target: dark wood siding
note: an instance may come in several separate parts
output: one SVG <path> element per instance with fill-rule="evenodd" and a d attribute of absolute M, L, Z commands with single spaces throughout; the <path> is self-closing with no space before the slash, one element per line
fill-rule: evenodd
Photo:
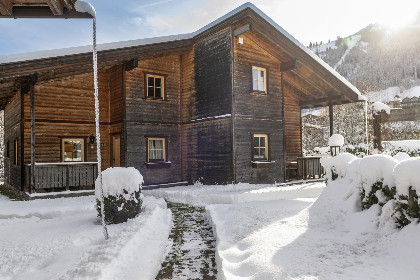
<path fill-rule="evenodd" d="M 180 104 L 180 54 L 170 54 L 170 55 L 139 59 L 138 62 L 138 67 L 126 72 L 125 88 L 126 100 L 126 133 L 127 137 L 126 142 L 125 166 L 132 166 L 138 169 L 144 177 L 145 184 L 156 184 L 181 181 L 181 129 L 179 108 Z M 167 160 L 171 163 L 157 168 L 146 164 L 147 158 L 146 154 L 147 152 L 146 137 L 163 137 L 167 138 L 168 156 Z M 165 87 L 166 95 L 164 100 L 159 100 L 147 99 L 144 94 L 145 82 L 145 73 L 155 73 L 165 77 Z"/>
<path fill-rule="evenodd" d="M 232 126 L 231 122 L 232 90 L 231 60 L 232 44 L 231 29 L 227 29 L 203 39 L 197 43 L 191 51 L 184 54 L 182 67 L 183 73 L 182 95 L 183 125 L 183 145 L 184 165 L 183 177 L 190 182 L 198 180 L 206 184 L 217 183 L 231 183 L 233 179 L 232 156 Z"/>
<path fill-rule="evenodd" d="M 21 140 L 22 142 L 21 133 L 21 95 L 18 91 L 5 108 L 4 113 L 4 143 L 5 147 L 4 154 L 4 170 L 5 182 L 10 185 L 16 188 L 21 189 Z M 14 143 L 15 139 L 18 139 L 18 165 L 13 164 L 15 163 Z"/>
<path fill-rule="evenodd" d="M 41 83 L 35 85 L 35 115 L 36 119 L 35 128 L 35 138 L 36 150 L 35 161 L 39 163 L 54 162 L 61 162 L 61 137 L 74 137 L 86 139 L 85 152 L 85 161 L 96 161 L 96 145 L 87 144 L 87 140 L 90 135 L 96 135 L 95 130 L 94 96 L 93 83 L 93 75 L 89 74 L 69 77 L 61 80 Z M 98 81 L 99 87 L 100 107 L 101 135 L 102 169 L 110 167 L 109 142 L 109 100 L 109 72 L 100 72 Z M 24 156 L 24 162 L 29 164 L 31 159 L 30 150 L 30 97 L 27 93 L 24 97 L 24 143 L 25 147 Z"/>
<path fill-rule="evenodd" d="M 286 142 L 285 140 L 286 152 L 286 165 L 293 161 L 296 161 L 298 157 L 302 155 L 301 130 L 301 114 L 299 102 L 289 90 L 285 90 L 285 96 L 284 100 L 285 104 L 285 128 L 286 136 L 285 134 Z"/>
<path fill-rule="evenodd" d="M 281 78 L 279 54 L 262 39 L 253 32 L 248 32 L 240 36 L 244 39 L 243 44 L 237 44 L 237 38 L 234 39 L 234 102 L 235 122 L 234 132 L 236 151 L 235 166 L 236 164 L 236 182 L 264 183 L 284 182 L 284 159 L 282 101 Z M 272 163 L 268 164 L 252 164 L 252 133 L 261 133 L 269 135 L 269 157 Z M 252 66 L 264 67 L 267 71 L 267 94 L 253 93 L 252 88 Z"/>

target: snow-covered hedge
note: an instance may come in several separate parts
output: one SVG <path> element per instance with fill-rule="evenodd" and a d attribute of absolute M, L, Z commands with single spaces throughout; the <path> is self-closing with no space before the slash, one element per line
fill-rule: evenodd
<path fill-rule="evenodd" d="M 121 167 L 116 167 L 114 168 L 108 168 L 102 172 L 102 183 L 104 199 L 104 208 L 105 222 L 108 224 L 115 224 L 125 222 L 129 219 L 133 218 L 141 212 L 142 201 L 143 197 L 141 193 L 141 187 L 143 183 L 143 178 L 139 171 L 132 167 L 125 168 Z M 98 179 L 96 182 L 96 196 L 98 216 L 101 217 L 100 191 Z"/>
<path fill-rule="evenodd" d="M 420 157 L 402 160 L 394 169 L 394 175 L 396 183 L 396 189 L 397 193 L 396 202 L 396 220 L 400 227 L 407 225 L 413 221 L 420 219 L 420 210 L 418 196 L 420 193 Z"/>
<path fill-rule="evenodd" d="M 345 153 L 338 156 L 322 159 L 321 163 L 324 167 L 326 171 L 328 180 L 346 179 L 353 187 L 358 189 L 360 193 L 362 209 L 367 209 L 376 204 L 380 206 L 387 206 L 388 213 L 391 206 L 393 212 L 392 216 L 399 227 L 402 227 L 412 222 L 420 220 L 420 209 L 418 197 L 420 193 L 420 157 L 407 159 L 406 155 L 394 158 L 387 155 L 374 155 L 365 157 L 361 159 Z M 399 162 L 398 158 L 402 159 Z"/>

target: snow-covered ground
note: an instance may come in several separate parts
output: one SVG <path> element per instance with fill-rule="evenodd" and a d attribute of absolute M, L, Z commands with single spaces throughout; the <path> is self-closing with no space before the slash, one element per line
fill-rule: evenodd
<path fill-rule="evenodd" d="M 197 205 L 207 205 L 207 214 L 213 225 L 213 230 L 217 238 L 216 258 L 218 269 L 218 279 L 418 279 L 420 272 L 418 264 L 420 257 L 420 225 L 414 223 L 401 230 L 396 229 L 390 220 L 384 219 L 387 215 L 381 215 L 382 209 L 377 205 L 366 211 L 361 212 L 358 204 L 359 194 L 347 181 L 337 180 L 324 189 L 325 183 L 313 183 L 287 187 L 277 187 L 265 185 L 193 186 L 147 191 L 148 194 L 164 197 L 169 200 Z M 305 199 L 299 195 L 306 190 Z M 318 199 L 319 190 L 324 190 Z"/>
<path fill-rule="evenodd" d="M 0 279 L 154 279 L 160 268 L 161 262 L 165 256 L 171 224 L 171 213 L 162 199 L 156 199 L 152 197 L 146 197 L 143 202 L 144 208 L 142 213 L 138 217 L 122 224 L 108 226 L 110 238 L 105 241 L 102 232 L 101 226 L 96 217 L 97 213 L 94 207 L 95 196 L 26 201 L 11 201 L 0 195 Z"/>

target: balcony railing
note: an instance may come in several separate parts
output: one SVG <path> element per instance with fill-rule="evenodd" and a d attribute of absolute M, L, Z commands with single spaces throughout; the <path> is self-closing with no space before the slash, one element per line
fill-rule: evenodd
<path fill-rule="evenodd" d="M 75 187 L 93 187 L 98 174 L 97 171 L 97 162 L 74 162 L 70 163 L 66 162 L 67 163 L 36 163 L 35 166 L 34 182 L 33 190 L 44 189 L 49 189 L 64 188 L 68 190 Z M 24 184 L 30 189 L 31 173 L 31 164 L 25 164 L 24 179 Z"/>

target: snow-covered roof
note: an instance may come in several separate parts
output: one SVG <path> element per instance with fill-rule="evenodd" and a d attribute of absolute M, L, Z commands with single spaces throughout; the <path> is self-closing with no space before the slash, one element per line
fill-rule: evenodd
<path fill-rule="evenodd" d="M 320 58 L 302 44 L 252 3 L 248 2 L 221 17 L 198 30 L 191 33 L 143 39 L 108 43 L 98 45 L 98 51 L 102 51 L 126 48 L 175 41 L 189 39 L 191 39 L 198 35 L 219 24 L 231 17 L 248 8 L 252 9 L 256 13 L 276 29 L 294 44 L 333 75 L 353 91 L 359 95 L 359 100 L 364 100 L 358 89 L 343 77 Z M 92 51 L 92 46 L 83 46 L 81 47 L 76 47 L 52 50 L 28 53 L 0 56 L 0 65 L 2 64 L 18 62 L 30 60 L 49 58 L 87 53 Z"/>

